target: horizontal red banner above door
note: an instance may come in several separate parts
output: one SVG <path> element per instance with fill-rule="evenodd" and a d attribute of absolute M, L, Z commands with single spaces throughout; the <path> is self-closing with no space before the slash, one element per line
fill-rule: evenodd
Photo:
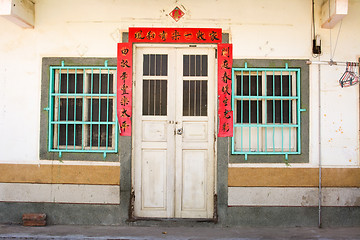
<path fill-rule="evenodd" d="M 222 30 L 219 28 L 154 28 L 131 27 L 129 30 L 129 42 L 160 43 L 222 43 Z"/>

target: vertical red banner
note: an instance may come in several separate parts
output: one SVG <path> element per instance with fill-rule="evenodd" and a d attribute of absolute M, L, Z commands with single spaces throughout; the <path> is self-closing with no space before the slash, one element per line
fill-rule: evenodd
<path fill-rule="evenodd" d="M 231 105 L 232 89 L 232 64 L 233 60 L 232 55 L 232 44 L 218 44 L 218 88 L 219 106 L 218 110 L 219 120 L 219 126 L 218 137 L 233 137 L 233 113 Z"/>
<path fill-rule="evenodd" d="M 132 43 L 118 43 L 117 64 L 117 115 L 120 128 L 120 136 L 131 136 L 131 129 L 132 107 L 132 47 Z"/>

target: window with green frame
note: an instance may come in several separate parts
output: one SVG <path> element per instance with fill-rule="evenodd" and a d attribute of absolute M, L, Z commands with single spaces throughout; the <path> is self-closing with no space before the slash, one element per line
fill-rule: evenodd
<path fill-rule="evenodd" d="M 108 66 L 107 61 L 101 66 L 82 65 L 76 66 L 66 66 L 64 60 L 59 66 L 49 66 L 49 75 L 48 106 L 46 109 L 48 112 L 48 133 L 47 140 L 48 152 L 54 152 L 59 153 L 59 158 L 64 153 L 102 153 L 105 158 L 107 153 L 116 153 L 118 150 L 118 131 L 116 115 L 116 66 Z"/>
<path fill-rule="evenodd" d="M 301 102 L 300 95 L 300 84 L 301 68 L 289 68 L 288 65 L 282 68 L 247 67 L 246 62 L 244 68 L 233 68 L 233 79 L 232 104 L 234 112 L 234 136 L 232 139 L 232 154 L 244 154 L 246 161 L 248 155 L 256 155 L 268 154 L 273 155 L 284 154 L 287 160 L 289 154 L 301 154 L 301 122 L 300 113 L 304 110 L 300 107 Z"/>

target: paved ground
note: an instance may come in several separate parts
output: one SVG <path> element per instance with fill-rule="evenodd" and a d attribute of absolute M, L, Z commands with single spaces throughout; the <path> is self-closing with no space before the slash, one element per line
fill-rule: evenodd
<path fill-rule="evenodd" d="M 0 225 L 0 239 L 50 239 L 54 240 L 75 239 L 91 239 L 127 240 L 160 239 L 173 240 L 177 239 L 182 240 L 235 239 L 360 239 L 360 227 L 346 228 L 252 228 L 248 228 L 232 227 L 228 228 L 216 227 L 145 227 L 123 226 L 93 226 L 57 225 L 42 227 L 25 227 L 17 225 Z"/>

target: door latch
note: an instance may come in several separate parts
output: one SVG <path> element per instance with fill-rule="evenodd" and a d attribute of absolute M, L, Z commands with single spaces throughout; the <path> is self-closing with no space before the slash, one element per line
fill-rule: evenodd
<path fill-rule="evenodd" d="M 177 135 L 182 135 L 183 133 L 183 128 L 178 128 L 176 132 Z"/>

